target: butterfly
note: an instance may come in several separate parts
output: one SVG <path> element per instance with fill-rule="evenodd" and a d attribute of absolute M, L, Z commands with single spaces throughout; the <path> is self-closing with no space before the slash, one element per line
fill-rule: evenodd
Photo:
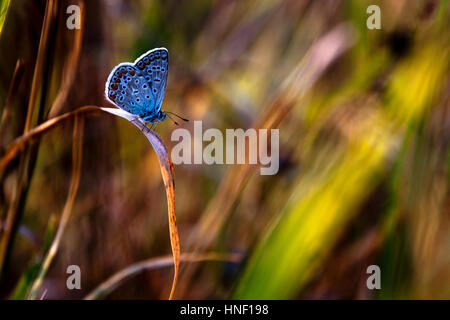
<path fill-rule="evenodd" d="M 105 89 L 105 95 L 108 100 L 120 108 L 132 114 L 139 116 L 146 124 L 151 123 L 156 126 L 158 122 L 163 121 L 166 117 L 166 113 L 161 109 L 167 82 L 169 66 L 169 57 L 167 48 L 156 48 L 148 51 L 136 59 L 134 63 L 121 63 L 112 70 L 106 82 Z"/>

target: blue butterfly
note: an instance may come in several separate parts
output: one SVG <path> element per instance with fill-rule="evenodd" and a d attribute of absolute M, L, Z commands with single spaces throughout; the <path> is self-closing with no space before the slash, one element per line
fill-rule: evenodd
<path fill-rule="evenodd" d="M 128 112 L 138 116 L 147 124 L 152 122 L 152 126 L 166 118 L 166 113 L 161 109 L 167 82 L 169 62 L 168 51 L 166 48 L 155 48 L 143 54 L 133 63 L 121 63 L 112 70 L 105 85 L 105 95 L 108 100 L 120 108 Z"/>

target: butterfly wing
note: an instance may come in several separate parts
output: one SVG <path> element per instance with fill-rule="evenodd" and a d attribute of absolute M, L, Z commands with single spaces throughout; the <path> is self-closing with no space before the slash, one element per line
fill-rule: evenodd
<path fill-rule="evenodd" d="M 138 115 L 143 118 L 150 119 L 156 116 L 161 108 L 166 86 L 168 73 L 168 51 L 164 48 L 158 48 L 149 51 L 137 59 L 134 64 L 126 63 L 122 63 L 115 67 L 111 72 L 106 83 L 105 94 L 108 99 L 119 107 L 130 113 Z"/>
<path fill-rule="evenodd" d="M 163 48 L 157 48 L 152 50 L 151 50 L 144 54 L 135 61 L 135 64 L 138 70 L 142 73 L 144 77 L 150 85 L 152 94 L 155 101 L 155 110 L 153 110 L 155 114 L 158 113 L 161 108 L 164 97 L 167 81 L 168 76 L 169 60 L 168 53 L 167 49 Z"/>
<path fill-rule="evenodd" d="M 135 66 L 129 63 L 123 63 L 116 66 L 111 73 L 106 84 L 106 91 L 105 93 L 109 100 L 121 108 L 133 114 L 144 116 L 146 112 L 147 106 L 156 104 L 150 89 L 150 87 L 143 75 L 138 75 L 139 72 L 137 71 Z"/>

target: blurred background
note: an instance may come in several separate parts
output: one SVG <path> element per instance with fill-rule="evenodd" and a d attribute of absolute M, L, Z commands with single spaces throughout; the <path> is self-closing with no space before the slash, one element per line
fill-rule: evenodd
<path fill-rule="evenodd" d="M 449 33 L 450 5 L 448 1 L 284 0 L 104 1 L 2 0 L 0 4 L 0 231 L 0 296 L 4 299 L 26 299 L 35 288 L 34 298 L 55 299 L 82 299 L 113 274 L 134 263 L 171 254 L 167 216 L 167 204 L 157 156 L 144 136 L 128 122 L 104 113 L 72 112 L 84 106 L 113 107 L 104 98 L 104 84 L 112 68 L 120 62 L 132 61 L 151 48 L 165 47 L 169 50 L 170 68 L 163 108 L 191 120 L 181 125 L 192 132 L 194 120 L 203 120 L 203 128 L 280 128 L 280 170 L 276 176 L 261 176 L 257 165 L 175 165 L 176 209 L 182 254 L 221 254 L 215 261 L 182 262 L 175 298 L 194 299 L 450 299 L 450 234 L 449 153 L 450 123 Z M 112 285 L 99 299 L 167 299 L 172 281 L 173 267 L 168 265 L 145 270 Z M 381 8 L 381 30 L 368 30 L 366 8 L 373 3 Z M 381 290 L 368 290 L 366 267 L 375 264 L 381 269 Z M 67 290 L 68 265 L 81 267 L 81 290 Z M 61 235 L 59 248 L 49 264 L 44 263 L 62 221 L 63 211 L 70 216 Z M 67 29 L 67 7 L 74 4 L 80 7 L 81 29 Z M 169 139 L 176 125 L 166 120 L 156 129 L 170 150 L 176 143 Z M 46 129 L 30 137 L 34 127 L 44 124 Z M 50 120 L 63 115 L 65 120 L 53 124 Z"/>

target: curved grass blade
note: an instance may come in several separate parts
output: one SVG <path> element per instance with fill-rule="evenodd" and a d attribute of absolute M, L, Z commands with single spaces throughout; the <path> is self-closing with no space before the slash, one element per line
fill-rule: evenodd
<path fill-rule="evenodd" d="M 149 270 L 171 266 L 173 265 L 173 256 L 164 256 L 149 259 L 135 263 L 117 272 L 110 277 L 98 286 L 83 299 L 88 300 L 100 299 L 111 293 L 127 279 L 145 270 Z M 241 255 L 236 253 L 224 254 L 212 252 L 214 253 L 198 254 L 185 253 L 180 256 L 180 261 L 185 262 L 218 261 L 225 261 L 238 263 L 241 259 Z"/>
<path fill-rule="evenodd" d="M 43 134 L 51 130 L 56 128 L 60 125 L 65 121 L 73 118 L 78 115 L 92 116 L 101 112 L 101 108 L 94 106 L 85 106 L 46 121 L 38 125 L 32 129 L 28 131 L 21 136 L 17 138 L 12 142 L 8 145 L 3 155 L 0 159 L 0 177 L 2 176 L 6 167 L 19 155 L 21 150 L 34 141 L 39 141 L 37 138 Z"/>
<path fill-rule="evenodd" d="M 157 154 L 159 160 L 161 172 L 165 187 L 167 199 L 168 207 L 169 228 L 171 245 L 172 249 L 174 266 L 174 276 L 171 291 L 169 296 L 169 300 L 173 299 L 175 289 L 178 277 L 180 257 L 180 248 L 178 232 L 176 223 L 175 200 L 173 165 L 169 157 L 167 147 L 157 133 L 149 129 L 140 118 L 121 109 L 113 108 L 100 108 L 103 110 L 126 119 L 138 127 L 148 139 Z"/>
<path fill-rule="evenodd" d="M 152 145 L 159 158 L 163 178 L 166 189 L 168 205 L 169 225 L 171 243 L 175 268 L 174 279 L 171 291 L 170 298 L 172 299 L 178 276 L 178 270 L 180 253 L 179 238 L 176 224 L 175 205 L 174 183 L 173 174 L 173 165 L 169 158 L 167 148 L 159 135 L 152 131 L 141 121 L 135 116 L 123 110 L 114 108 L 100 108 L 96 106 L 86 106 L 51 119 L 30 130 L 12 142 L 7 148 L 3 156 L 0 160 L 0 177 L 5 167 L 16 158 L 22 148 L 31 143 L 43 134 L 57 127 L 65 121 L 82 114 L 85 116 L 98 114 L 101 110 L 126 119 L 138 127 L 145 135 Z"/>

